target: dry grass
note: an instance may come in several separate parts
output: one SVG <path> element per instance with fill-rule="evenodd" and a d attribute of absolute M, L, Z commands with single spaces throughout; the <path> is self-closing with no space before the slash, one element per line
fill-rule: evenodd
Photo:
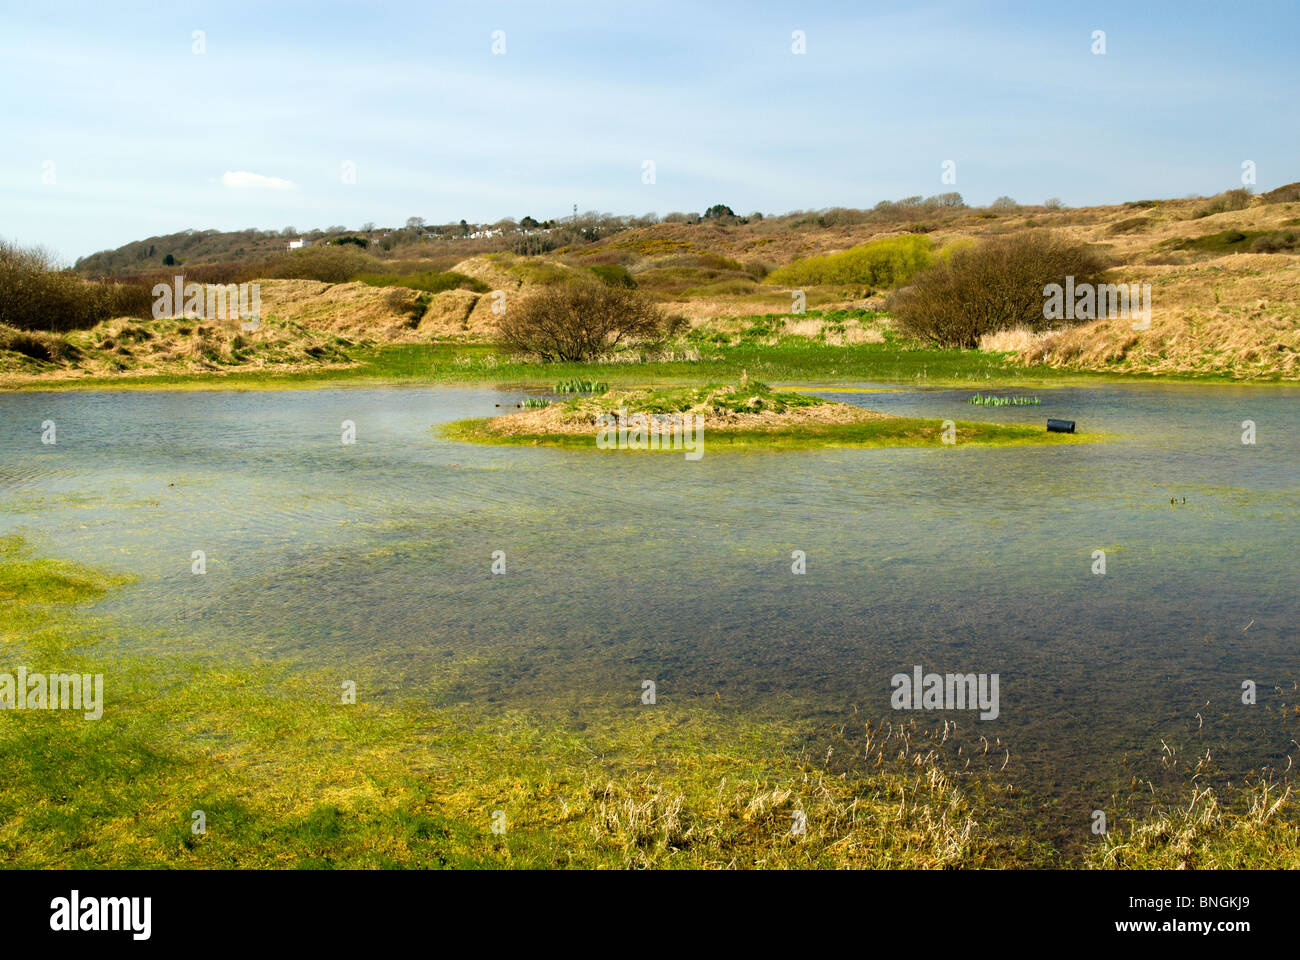
<path fill-rule="evenodd" d="M 1183 267 L 1141 267 L 1125 271 L 1125 280 L 1152 284 L 1152 322 L 1149 330 L 1133 330 L 1133 320 L 1104 320 L 1019 341 L 1013 335 L 980 343 L 986 349 L 1014 349 L 1022 362 L 1064 367 L 1159 374 L 1188 373 L 1218 374 L 1241 379 L 1264 377 L 1300 378 L 1300 256 L 1273 254 L 1237 254 Z"/>
<path fill-rule="evenodd" d="M 1024 353 L 1037 347 L 1048 334 L 1047 332 L 1040 333 L 1026 328 L 1016 328 L 984 334 L 980 339 L 979 349 L 987 351 Z"/>
<path fill-rule="evenodd" d="M 1194 790 L 1188 806 L 1177 808 L 1106 836 L 1104 846 L 1093 854 L 1089 865 L 1100 868 L 1165 869 L 1300 869 L 1300 851 L 1296 845 L 1296 818 L 1300 812 L 1290 790 L 1264 781 L 1248 788 L 1237 804 L 1224 804 L 1210 789 Z"/>

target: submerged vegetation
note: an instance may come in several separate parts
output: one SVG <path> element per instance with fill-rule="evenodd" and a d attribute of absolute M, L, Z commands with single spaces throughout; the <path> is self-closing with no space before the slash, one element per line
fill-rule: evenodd
<path fill-rule="evenodd" d="M 866 731 L 868 761 L 855 770 L 830 770 L 800 747 L 803 732 L 781 718 L 748 718 L 709 699 L 640 710 L 633 690 L 625 703 L 584 700 L 581 729 L 571 724 L 571 704 L 555 714 L 433 706 L 429 696 L 391 704 L 369 697 L 374 681 L 358 676 L 358 703 L 340 703 L 338 679 L 289 664 L 219 662 L 202 656 L 133 658 L 108 640 L 115 628 L 81 608 L 126 579 L 34 555 L 20 540 L 0 539 L 0 645 L 5 669 L 83 671 L 105 675 L 104 716 L 92 722 L 68 710 L 0 711 L 0 758 L 8 772 L 0 786 L 0 857 L 10 867 L 438 868 L 475 867 L 897 868 L 1090 866 L 1095 867 L 1297 867 L 1298 807 L 1290 792 L 1258 784 L 1231 800 L 1200 790 L 1189 804 L 1130 825 L 1068 858 L 1015 826 L 996 776 L 977 780 L 948 771 L 917 730 Z"/>
<path fill-rule="evenodd" d="M 989 406 L 1014 406 L 1039 405 L 1041 401 L 1040 397 L 1030 396 L 1005 396 L 976 394 L 968 398 L 967 402 L 974 405 Z"/>

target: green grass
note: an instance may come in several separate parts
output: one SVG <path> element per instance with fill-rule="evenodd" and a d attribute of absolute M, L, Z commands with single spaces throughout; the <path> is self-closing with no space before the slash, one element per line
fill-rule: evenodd
<path fill-rule="evenodd" d="M 642 363 L 634 354 L 625 362 L 559 363 L 522 362 L 500 347 L 485 343 L 447 342 L 345 348 L 353 364 L 289 373 L 274 368 L 216 373 L 107 376 L 16 382 L 9 388 L 26 390 L 99 389 L 284 389 L 353 384 L 490 384 L 546 388 L 565 380 L 595 381 L 613 386 L 680 384 L 738 380 L 743 373 L 770 382 L 812 384 L 867 382 L 933 386 L 977 386 L 982 388 L 1147 381 L 1243 382 L 1224 375 L 1165 375 L 1104 373 L 1015 364 L 1009 354 L 923 347 L 887 333 L 885 342 L 832 346 L 821 339 L 781 334 L 789 315 L 746 317 L 748 326 L 739 336 L 716 335 L 727 343 L 713 342 L 705 334 L 684 343 L 700 357 L 688 360 L 682 344 L 673 349 L 673 360 L 648 355 Z M 830 312 L 825 317 L 834 324 L 857 316 L 848 312 Z"/>
<path fill-rule="evenodd" d="M 778 430 L 704 428 L 703 450 L 750 451 L 784 449 L 922 447 L 957 449 L 969 446 L 1002 446 L 1036 444 L 1078 443 L 1101 440 L 1104 436 L 1095 434 L 1054 434 L 1037 427 L 955 421 L 957 443 L 950 445 L 941 442 L 941 420 L 901 417 L 855 424 L 806 426 Z M 475 418 L 445 424 L 436 428 L 439 436 L 456 441 L 503 445 L 547 446 L 560 448 L 597 450 L 595 430 L 590 434 L 498 434 L 485 428 L 490 418 Z M 641 451 L 601 451 L 601 453 L 670 453 L 680 456 L 681 450 Z"/>

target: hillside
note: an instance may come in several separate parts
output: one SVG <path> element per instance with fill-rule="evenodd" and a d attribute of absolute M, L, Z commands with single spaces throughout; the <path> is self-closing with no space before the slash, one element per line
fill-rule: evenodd
<path fill-rule="evenodd" d="M 193 231 L 139 242 L 83 260 L 80 269 L 131 261 L 139 268 L 125 279 L 147 286 L 175 272 L 200 282 L 259 282 L 265 329 L 251 334 L 230 323 L 111 322 L 65 335 L 0 330 L 0 369 L 12 375 L 43 376 L 241 369 L 284 363 L 287 367 L 353 363 L 352 347 L 495 339 L 497 290 L 513 303 L 532 289 L 599 270 L 658 302 L 664 311 L 690 319 L 694 339 L 735 340 L 735 318 L 792 313 L 793 284 L 773 284 L 772 271 L 807 258 L 848 250 L 884 237 L 923 236 L 940 252 L 999 236 L 1043 230 L 1093 247 L 1110 263 L 1109 282 L 1151 284 L 1152 322 L 1149 330 L 1134 330 L 1127 320 L 1104 320 L 1044 333 L 1014 330 L 984 337 L 982 350 L 1010 352 L 1021 364 L 1121 373 L 1208 374 L 1239 378 L 1300 378 L 1300 185 L 1292 184 L 1258 197 L 1234 191 L 1211 198 L 1136 202 L 1092 208 L 1011 207 L 976 209 L 910 199 L 867 211 L 844 209 L 766 217 L 675 218 L 659 223 L 586 215 L 594 241 L 554 226 L 526 236 L 572 241 L 536 256 L 504 251 L 525 234 L 467 238 L 415 227 L 353 235 L 368 242 L 286 253 L 284 237 L 267 231 Z M 770 337 L 798 336 L 830 344 L 851 342 L 841 330 L 815 319 L 817 311 L 862 308 L 882 312 L 888 287 L 849 282 L 801 284 L 810 318 L 789 317 Z M 858 333 L 860 339 L 889 335 L 893 321 L 886 315 Z M 181 267 L 156 266 L 163 249 L 180 251 Z M 402 242 L 380 247 L 386 233 Z"/>

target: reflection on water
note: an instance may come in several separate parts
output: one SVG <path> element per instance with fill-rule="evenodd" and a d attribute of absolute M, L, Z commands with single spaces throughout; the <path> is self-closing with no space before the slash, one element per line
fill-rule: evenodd
<path fill-rule="evenodd" d="M 132 626 L 123 647 L 228 650 L 233 654 L 282 657 L 375 679 L 382 696 L 567 711 L 576 721 L 593 700 L 634 704 L 643 678 L 655 678 L 660 700 L 721 702 L 760 715 L 795 715 L 812 732 L 858 717 L 899 718 L 889 709 L 890 677 L 920 663 L 927 671 L 1000 674 L 1001 716 L 983 723 L 970 714 L 911 714 L 929 724 L 958 719 L 957 743 L 999 737 L 1012 756 L 1005 773 L 1032 795 L 1081 806 L 1131 780 L 1175 781 L 1208 750 L 1215 764 L 1201 783 L 1286 767 L 1297 748 L 1296 557 L 1300 448 L 1296 389 L 1129 385 L 1039 391 L 1042 406 L 989 408 L 966 405 L 967 390 L 827 395 L 900 414 L 1033 423 L 1060 416 L 1123 438 L 1106 443 L 1040 448 L 714 453 L 693 464 L 678 456 L 465 446 L 436 438 L 433 423 L 511 408 L 516 395 L 488 389 L 347 389 L 292 392 L 40 394 L 0 395 L 0 533 L 23 532 L 39 550 L 140 575 L 139 582 L 100 604 Z M 57 421 L 58 446 L 40 445 L 40 422 Z M 1258 705 L 1241 704 L 1242 680 L 1258 684 Z M 190 574 L 193 550 L 206 552 L 207 575 Z M 1241 421 L 1257 423 L 1258 443 L 1243 446 Z M 342 420 L 356 422 L 356 445 L 340 443 Z M 793 550 L 807 554 L 807 574 L 791 574 Z M 491 575 L 494 550 L 506 552 L 507 574 Z M 1092 574 L 1095 549 L 1107 551 L 1105 576 Z"/>

